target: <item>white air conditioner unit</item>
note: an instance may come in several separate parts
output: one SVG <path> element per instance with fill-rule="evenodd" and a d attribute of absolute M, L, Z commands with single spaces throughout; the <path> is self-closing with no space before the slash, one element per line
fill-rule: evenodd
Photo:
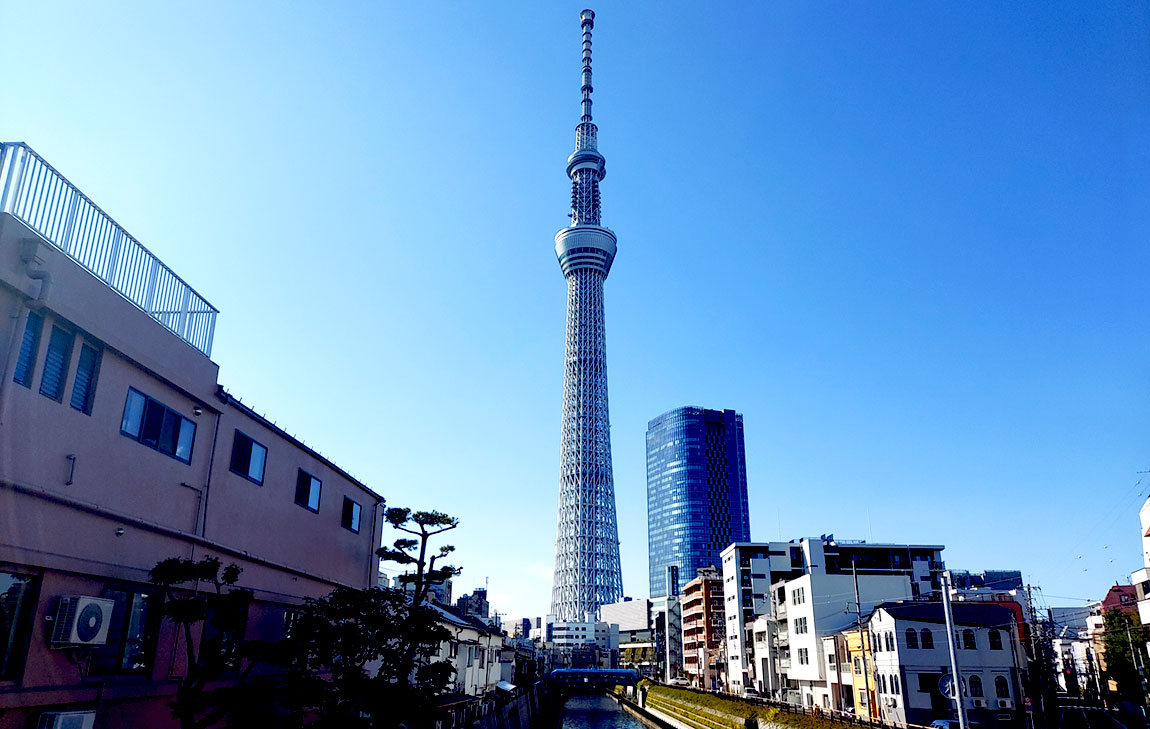
<path fill-rule="evenodd" d="M 84 596 L 62 596 L 59 600 L 52 633 L 51 642 L 57 645 L 102 645 L 106 643 L 114 600 Z"/>
<path fill-rule="evenodd" d="M 1009 699 L 999 699 L 997 703 L 999 708 L 1008 709 L 1014 709 L 1014 704 L 1013 700 Z"/>
<path fill-rule="evenodd" d="M 973 706 L 977 708 L 985 708 L 987 702 L 983 699 L 975 698 L 973 701 Z"/>
<path fill-rule="evenodd" d="M 37 729 L 93 729 L 96 715 L 95 711 L 68 711 L 66 712 L 46 712 L 40 715 Z"/>

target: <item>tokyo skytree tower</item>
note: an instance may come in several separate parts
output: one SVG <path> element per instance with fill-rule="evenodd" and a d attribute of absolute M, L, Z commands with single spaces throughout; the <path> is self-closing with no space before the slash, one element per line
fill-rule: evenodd
<path fill-rule="evenodd" d="M 605 158 L 597 151 L 597 127 L 592 122 L 592 83 L 591 52 L 595 12 L 586 9 L 580 14 L 582 30 L 582 118 L 576 129 L 575 150 L 567 160 L 567 173 L 571 181 L 571 225 L 556 233 L 556 253 L 567 284 L 566 342 L 556 552 L 551 611 L 559 621 L 583 621 L 589 613 L 597 616 L 600 606 L 623 598 L 611 457 L 603 294 L 603 287 L 616 253 L 616 235 L 601 225 L 599 183 L 605 175 Z"/>

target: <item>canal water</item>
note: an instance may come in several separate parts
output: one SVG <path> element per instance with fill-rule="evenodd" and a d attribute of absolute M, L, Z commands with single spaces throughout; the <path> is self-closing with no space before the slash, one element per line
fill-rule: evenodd
<path fill-rule="evenodd" d="M 574 696 L 568 699 L 564 708 L 562 729 L 644 729 L 642 723 L 622 710 L 617 703 L 605 695 L 595 695 L 591 696 Z"/>

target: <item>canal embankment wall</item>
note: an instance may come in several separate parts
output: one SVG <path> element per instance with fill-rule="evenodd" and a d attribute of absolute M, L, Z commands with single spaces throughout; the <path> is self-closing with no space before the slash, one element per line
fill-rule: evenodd
<path fill-rule="evenodd" d="M 545 683 L 541 681 L 527 687 L 522 687 L 513 698 L 502 700 L 493 699 L 472 704 L 455 711 L 441 711 L 435 722 L 435 729 L 556 729 L 558 714 L 555 695 Z"/>
<path fill-rule="evenodd" d="M 751 700 L 679 688 L 648 684 L 627 691 L 625 695 L 616 696 L 623 709 L 652 729 L 848 729 L 920 729 L 912 726 L 895 727 L 858 718 L 848 714 L 831 714 L 815 709 L 788 704 Z"/>

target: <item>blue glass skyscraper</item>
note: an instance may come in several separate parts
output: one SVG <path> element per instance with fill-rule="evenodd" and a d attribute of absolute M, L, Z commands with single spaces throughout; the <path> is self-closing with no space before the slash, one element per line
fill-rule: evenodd
<path fill-rule="evenodd" d="M 732 410 L 717 411 L 694 407 L 681 407 L 650 420 L 646 434 L 650 594 L 651 598 L 677 594 L 682 585 L 695 577 L 696 570 L 709 565 L 720 566 L 719 552 L 733 542 L 750 542 L 749 515 L 742 415 Z M 678 574 L 679 585 L 667 585 Z"/>

